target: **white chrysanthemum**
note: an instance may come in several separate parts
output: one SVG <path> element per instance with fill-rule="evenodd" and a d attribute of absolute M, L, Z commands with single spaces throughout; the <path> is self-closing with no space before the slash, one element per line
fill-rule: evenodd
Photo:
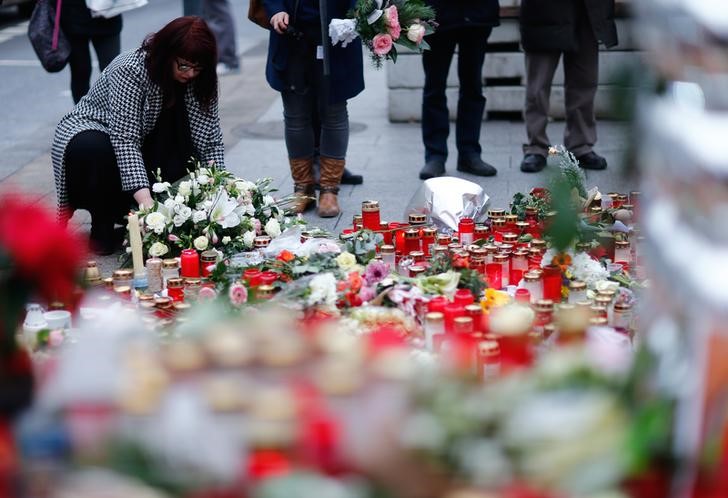
<path fill-rule="evenodd" d="M 310 293 L 307 300 L 308 306 L 321 305 L 331 307 L 335 306 L 337 297 L 336 294 L 336 277 L 331 273 L 327 272 L 327 273 L 318 274 L 312 279 L 309 285 Z"/>
<path fill-rule="evenodd" d="M 197 183 L 200 185 L 207 185 L 210 181 L 210 177 L 206 174 L 199 174 L 197 178 Z"/>

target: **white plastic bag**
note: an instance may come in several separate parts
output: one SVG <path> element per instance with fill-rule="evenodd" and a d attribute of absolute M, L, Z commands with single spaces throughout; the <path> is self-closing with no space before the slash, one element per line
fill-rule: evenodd
<path fill-rule="evenodd" d="M 110 18 L 126 11 L 135 9 L 144 6 L 148 3 L 148 0 L 86 0 L 86 4 L 91 12 L 92 17 L 99 17 Z"/>

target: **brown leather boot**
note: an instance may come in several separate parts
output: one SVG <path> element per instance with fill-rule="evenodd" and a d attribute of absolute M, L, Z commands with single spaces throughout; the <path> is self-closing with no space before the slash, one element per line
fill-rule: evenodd
<path fill-rule="evenodd" d="M 304 158 L 302 159 L 290 158 L 289 161 L 291 173 L 294 184 L 294 200 L 291 209 L 297 214 L 302 213 L 315 206 L 315 180 L 313 172 L 313 158 Z"/>
<path fill-rule="evenodd" d="M 337 198 L 339 190 L 339 186 L 345 165 L 345 160 L 341 159 L 337 159 L 321 156 L 320 159 L 321 168 L 320 183 L 320 191 L 318 209 L 318 216 L 325 218 L 334 217 L 339 215 L 340 209 Z"/>

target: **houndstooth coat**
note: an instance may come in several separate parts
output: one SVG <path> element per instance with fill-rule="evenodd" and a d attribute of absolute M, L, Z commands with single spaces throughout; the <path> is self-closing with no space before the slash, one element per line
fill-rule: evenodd
<path fill-rule="evenodd" d="M 163 96 L 160 87 L 151 81 L 144 63 L 145 51 L 139 49 L 118 55 L 99 77 L 86 96 L 82 98 L 72 111 L 63 117 L 56 130 L 52 148 L 52 157 L 58 201 L 59 218 L 66 221 L 72 214 L 68 200 L 65 173 L 65 149 L 73 137 L 82 131 L 97 130 L 108 134 L 115 152 L 121 178 L 122 190 L 133 191 L 149 186 L 141 149 L 144 139 L 153 129 L 162 110 Z M 212 160 L 220 167 L 224 169 L 224 150 L 216 100 L 212 103 L 209 113 L 205 113 L 194 95 L 192 85 L 189 85 L 185 94 L 185 103 L 188 114 L 191 138 L 196 157 L 205 162 Z"/>

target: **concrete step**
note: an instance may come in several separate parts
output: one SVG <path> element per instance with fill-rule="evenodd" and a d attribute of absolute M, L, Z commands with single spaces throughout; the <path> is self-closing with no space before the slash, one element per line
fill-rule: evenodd
<path fill-rule="evenodd" d="M 389 118 L 391 122 L 408 122 L 421 121 L 422 90 L 410 88 L 389 89 Z M 488 112 L 497 112 L 520 113 L 523 109 L 525 98 L 525 89 L 521 87 L 489 87 L 484 90 L 487 99 L 485 120 Z M 595 102 L 595 111 L 598 118 L 610 118 L 612 109 L 610 92 L 616 87 L 607 85 L 600 85 Z M 552 91 L 550 115 L 555 118 L 563 119 L 565 114 L 564 101 L 564 86 L 554 86 Z M 455 118 L 457 105 L 458 88 L 449 88 L 446 92 L 451 121 Z"/>

